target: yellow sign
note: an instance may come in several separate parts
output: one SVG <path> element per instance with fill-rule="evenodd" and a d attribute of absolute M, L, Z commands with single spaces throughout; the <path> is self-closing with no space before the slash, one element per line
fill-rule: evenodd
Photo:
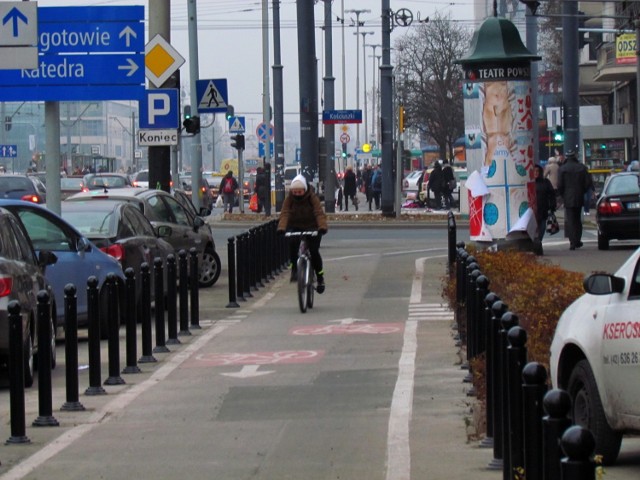
<path fill-rule="evenodd" d="M 236 159 L 223 159 L 221 162 L 220 171 L 223 175 L 224 174 L 228 173 L 228 171 L 232 171 L 234 176 L 238 174 L 238 160 Z"/>
<path fill-rule="evenodd" d="M 145 72 L 146 76 L 156 87 L 160 88 L 164 83 L 186 60 L 158 33 L 145 47 Z"/>
<path fill-rule="evenodd" d="M 636 51 L 636 35 L 631 33 L 625 33 L 616 37 L 616 64 L 635 64 L 637 56 Z"/>
<path fill-rule="evenodd" d="M 362 145 L 362 151 L 365 153 L 369 153 L 371 150 L 371 145 L 367 143 L 366 143 Z"/>

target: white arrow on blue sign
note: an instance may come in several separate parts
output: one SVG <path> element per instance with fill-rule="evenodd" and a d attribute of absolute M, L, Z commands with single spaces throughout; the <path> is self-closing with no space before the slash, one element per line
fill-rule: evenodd
<path fill-rule="evenodd" d="M 18 157 L 17 156 L 17 146 L 15 145 L 0 145 L 0 157 L 7 158 L 7 157 L 12 158 Z"/>
<path fill-rule="evenodd" d="M 229 119 L 229 133 L 238 133 L 240 134 L 245 133 L 246 129 L 245 128 L 245 116 L 234 116 Z"/>
<path fill-rule="evenodd" d="M 180 124 L 179 105 L 179 96 L 178 89 L 154 89 L 145 91 L 145 95 L 140 99 L 139 106 L 139 124 L 141 129 L 166 129 L 179 128 Z"/>

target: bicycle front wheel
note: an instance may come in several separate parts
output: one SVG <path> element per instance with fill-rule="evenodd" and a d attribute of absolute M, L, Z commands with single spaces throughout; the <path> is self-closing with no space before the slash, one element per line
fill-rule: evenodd
<path fill-rule="evenodd" d="M 314 302 L 315 280 L 315 273 L 313 269 L 309 263 L 308 273 L 307 292 L 307 304 L 308 308 L 313 308 Z"/>
<path fill-rule="evenodd" d="M 302 257 L 298 259 L 297 266 L 297 281 L 298 299 L 300 311 L 304 314 L 307 310 L 308 294 L 307 282 L 308 276 L 308 266 L 309 262 L 306 258 Z"/>

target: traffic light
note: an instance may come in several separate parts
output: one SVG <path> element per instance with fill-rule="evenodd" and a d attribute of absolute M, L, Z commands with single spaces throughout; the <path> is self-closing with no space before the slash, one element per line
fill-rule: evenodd
<path fill-rule="evenodd" d="M 183 108 L 183 115 L 185 120 L 191 118 L 191 106 L 189 105 L 185 105 Z"/>
<path fill-rule="evenodd" d="M 347 145 L 346 143 L 342 143 L 342 152 L 341 154 L 342 158 L 347 158 Z"/>
<path fill-rule="evenodd" d="M 194 116 L 192 117 L 187 118 L 183 121 L 183 125 L 185 128 L 186 132 L 192 134 L 196 134 L 200 132 L 200 120 L 199 116 Z"/>
<path fill-rule="evenodd" d="M 231 146 L 239 151 L 245 149 L 245 139 L 244 135 L 240 134 L 236 134 L 238 135 L 231 136 Z"/>
<path fill-rule="evenodd" d="M 226 118 L 227 122 L 228 121 L 234 116 L 234 109 L 233 105 L 227 105 Z"/>
<path fill-rule="evenodd" d="M 557 124 L 556 129 L 554 136 L 554 141 L 559 142 L 564 142 L 564 136 L 563 127 Z"/>
<path fill-rule="evenodd" d="M 12 127 L 12 116 L 5 116 L 5 129 L 6 131 L 10 131 Z"/>

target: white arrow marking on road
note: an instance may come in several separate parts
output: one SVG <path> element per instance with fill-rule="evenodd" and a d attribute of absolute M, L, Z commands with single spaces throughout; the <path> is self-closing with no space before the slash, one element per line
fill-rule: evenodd
<path fill-rule="evenodd" d="M 260 365 L 244 365 L 240 372 L 225 373 L 221 373 L 221 375 L 238 378 L 247 378 L 260 376 L 265 375 L 272 373 L 275 373 L 275 371 L 262 371 L 258 372 Z"/>
<path fill-rule="evenodd" d="M 126 26 L 119 34 L 119 38 L 121 38 L 125 35 L 125 43 L 126 47 L 130 47 L 131 38 L 137 38 L 137 34 L 135 32 L 130 26 Z"/>
<path fill-rule="evenodd" d="M 131 59 L 127 59 L 128 64 L 130 65 L 122 65 L 118 66 L 118 70 L 130 70 L 127 74 L 128 77 L 133 75 L 138 69 L 139 68 L 137 64 Z"/>
<path fill-rule="evenodd" d="M 365 319 L 349 318 L 344 318 L 342 319 L 338 319 L 330 321 L 330 323 L 338 323 L 342 325 L 348 325 L 352 324 L 356 322 L 365 322 L 369 321 Z"/>

